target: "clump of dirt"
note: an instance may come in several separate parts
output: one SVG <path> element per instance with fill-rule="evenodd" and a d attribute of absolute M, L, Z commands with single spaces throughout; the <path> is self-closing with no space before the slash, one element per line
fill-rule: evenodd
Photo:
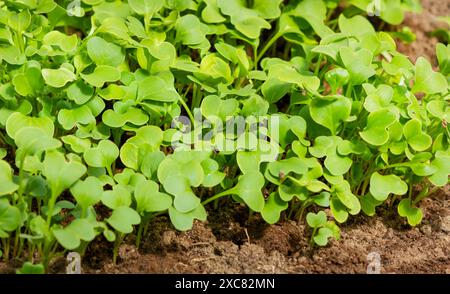
<path fill-rule="evenodd" d="M 450 29 L 446 23 L 439 19 L 439 17 L 445 17 L 450 16 L 450 2 L 443 0 L 422 0 L 423 13 L 418 14 L 408 13 L 402 26 L 408 26 L 416 35 L 416 41 L 411 44 L 404 44 L 398 41 L 398 50 L 406 55 L 408 55 L 413 62 L 415 62 L 417 58 L 421 56 L 425 57 L 436 65 L 437 65 L 435 50 L 438 40 L 437 38 L 431 36 L 430 34 L 437 29 L 440 28 Z"/>

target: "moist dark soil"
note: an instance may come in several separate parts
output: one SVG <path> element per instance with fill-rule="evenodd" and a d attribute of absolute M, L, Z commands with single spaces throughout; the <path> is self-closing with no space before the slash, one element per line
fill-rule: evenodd
<path fill-rule="evenodd" d="M 134 246 L 134 236 L 129 237 L 120 248 L 117 266 L 112 264 L 112 244 L 103 239 L 99 239 L 90 245 L 83 260 L 82 273 L 365 273 L 372 259 L 373 254 L 379 254 L 381 261 L 381 273 L 443 273 L 450 274 L 450 190 L 448 186 L 431 197 L 422 201 L 420 205 L 424 213 L 423 223 L 414 229 L 407 225 L 405 220 L 399 217 L 394 208 L 386 206 L 379 208 L 375 217 L 361 215 L 352 218 L 345 224 L 341 226 L 341 240 L 333 241 L 326 248 L 313 248 L 309 245 L 310 231 L 306 225 L 291 221 L 269 226 L 257 215 L 249 216 L 246 208 L 230 202 L 223 202 L 219 210 L 210 211 L 207 223 L 196 222 L 191 231 L 180 233 L 173 229 L 168 219 L 164 216 L 156 218 L 152 223 L 139 249 Z M 409 26 L 417 35 L 417 40 L 409 45 L 398 43 L 399 50 L 410 57 L 413 62 L 421 55 L 435 62 L 435 46 L 439 40 L 429 36 L 436 28 L 445 28 L 446 24 L 438 20 L 439 16 L 450 16 L 450 2 L 445 0 L 422 0 L 424 11 L 421 15 L 410 14 L 406 16 L 405 25 Z M 51 267 L 51 273 L 65 273 L 65 260 L 61 258 L 54 261 Z M 14 273 L 16 268 L 21 265 L 17 263 L 0 263 L 0 273 Z"/>

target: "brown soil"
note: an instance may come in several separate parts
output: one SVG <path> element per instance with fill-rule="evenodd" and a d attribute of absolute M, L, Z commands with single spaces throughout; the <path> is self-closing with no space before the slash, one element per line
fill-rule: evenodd
<path fill-rule="evenodd" d="M 154 222 L 141 250 L 136 250 L 131 239 L 120 248 L 120 257 L 118 265 L 111 264 L 110 246 L 105 242 L 100 242 L 88 252 L 83 267 L 84 273 L 319 273 L 365 273 L 368 265 L 368 253 L 375 252 L 381 256 L 381 273 L 450 273 L 450 192 L 448 188 L 421 203 L 424 214 L 424 219 L 422 224 L 416 228 L 411 228 L 388 207 L 380 208 L 378 212 L 379 216 L 372 218 L 361 216 L 354 218 L 341 227 L 342 240 L 332 242 L 328 247 L 311 250 L 308 244 L 310 231 L 306 226 L 291 221 L 271 226 L 266 225 L 258 216 L 248 217 L 244 208 L 229 205 L 220 211 L 213 211 L 208 223 L 196 223 L 191 231 L 183 233 L 174 231 L 165 217 L 161 217 Z"/>
<path fill-rule="evenodd" d="M 418 57 L 423 56 L 430 60 L 436 65 L 437 63 L 435 56 L 435 49 L 439 39 L 429 36 L 432 32 L 439 28 L 450 29 L 446 23 L 439 20 L 439 17 L 443 17 L 450 16 L 450 1 L 446 0 L 422 0 L 423 12 L 420 14 L 414 14 L 410 13 L 406 17 L 403 25 L 409 26 L 416 35 L 416 41 L 411 44 L 404 44 L 398 41 L 398 50 L 403 53 L 409 56 L 411 60 L 415 62 Z"/>

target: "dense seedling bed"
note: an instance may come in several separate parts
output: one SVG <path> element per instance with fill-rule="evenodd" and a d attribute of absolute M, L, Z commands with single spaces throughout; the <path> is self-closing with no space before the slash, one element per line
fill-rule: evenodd
<path fill-rule="evenodd" d="M 130 235 L 138 248 L 158 217 L 165 214 L 177 231 L 189 231 L 196 220 L 205 221 L 231 202 L 243 204 L 251 215 L 257 214 L 269 224 L 293 220 L 307 223 L 310 248 L 326 246 L 331 239 L 340 239 L 340 225 L 360 214 L 375 216 L 379 207 L 386 206 L 413 226 L 419 225 L 424 217 L 419 202 L 448 184 L 450 169 L 449 129 L 450 69 L 450 47 L 439 43 L 436 49 L 437 65 L 423 57 L 413 61 L 397 51 L 396 38 L 406 41 L 414 37 L 411 31 L 387 32 L 382 29 L 401 24 L 406 12 L 420 12 L 420 3 L 413 0 L 372 1 L 368 0 L 136 0 L 120 1 L 98 0 L 8 0 L 0 2 L 0 258 L 4 261 L 17 260 L 25 264 L 17 271 L 23 273 L 47 271 L 52 260 L 74 250 L 83 256 L 96 239 L 107 240 L 113 249 L 110 257 L 115 264 L 120 246 Z"/>

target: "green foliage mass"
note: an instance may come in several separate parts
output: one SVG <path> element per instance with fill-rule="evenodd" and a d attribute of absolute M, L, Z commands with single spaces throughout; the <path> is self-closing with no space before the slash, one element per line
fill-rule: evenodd
<path fill-rule="evenodd" d="M 311 244 L 325 246 L 331 238 L 339 239 L 339 224 L 360 213 L 375 215 L 377 206 L 390 202 L 411 226 L 419 225 L 423 215 L 417 204 L 438 188 L 447 185 L 450 172 L 449 117 L 450 46 L 438 45 L 439 71 L 434 70 L 428 59 L 420 58 L 414 63 L 397 51 L 393 35 L 374 27 L 367 16 L 372 0 L 343 1 L 343 12 L 334 18 L 340 0 L 131 0 L 125 1 L 83 0 L 75 7 L 70 0 L 8 0 L 0 2 L 0 255 L 4 259 L 22 257 L 30 259 L 18 272 L 39 273 L 45 271 L 54 255 L 66 249 L 84 253 L 90 242 L 100 235 L 114 243 L 114 262 L 119 248 L 126 235 L 135 232 L 137 247 L 155 217 L 166 214 L 177 230 L 189 230 L 195 220 L 203 221 L 228 201 L 243 204 L 271 224 L 287 218 L 305 219 L 312 229 Z M 238 116 L 245 119 L 277 118 L 278 124 L 259 128 L 261 134 L 279 134 L 264 140 L 247 127 L 240 133 L 227 133 L 218 127 Z M 380 20 L 395 25 L 402 22 L 405 11 L 418 11 L 417 1 L 382 0 Z M 193 126 L 197 120 L 208 120 L 201 130 L 172 122 L 182 114 Z M 421 184 L 421 192 L 416 194 L 412 188 Z"/>

